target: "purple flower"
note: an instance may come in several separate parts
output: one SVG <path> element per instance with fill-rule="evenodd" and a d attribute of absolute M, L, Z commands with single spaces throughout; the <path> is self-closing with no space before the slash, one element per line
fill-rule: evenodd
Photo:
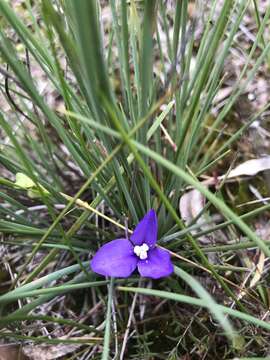
<path fill-rule="evenodd" d="M 173 265 L 172 265 L 169 252 L 156 246 L 157 236 L 157 219 L 155 211 L 152 208 L 139 223 L 135 229 L 129 240 L 124 238 L 116 239 L 104 245 L 97 251 L 90 264 L 93 271 L 104 276 L 119 277 L 125 278 L 130 276 L 137 266 L 140 276 L 156 279 L 170 275 L 173 271 Z"/>

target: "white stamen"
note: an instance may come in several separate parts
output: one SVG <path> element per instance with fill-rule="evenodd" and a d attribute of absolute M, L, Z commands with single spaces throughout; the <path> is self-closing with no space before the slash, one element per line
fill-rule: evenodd
<path fill-rule="evenodd" d="M 141 252 L 139 257 L 141 257 L 139 258 L 143 260 L 147 259 L 147 252 L 142 252 L 144 251 Z"/>
<path fill-rule="evenodd" d="M 147 258 L 147 252 L 149 249 L 148 245 L 144 243 L 140 246 L 136 245 L 134 248 L 134 253 L 142 260 L 148 259 Z"/>
<path fill-rule="evenodd" d="M 138 257 L 140 255 L 141 251 L 140 246 L 136 245 L 134 248 L 134 252 Z"/>
<path fill-rule="evenodd" d="M 147 244 L 145 243 L 143 243 L 141 247 L 142 250 L 146 252 L 150 249 L 149 248 Z"/>

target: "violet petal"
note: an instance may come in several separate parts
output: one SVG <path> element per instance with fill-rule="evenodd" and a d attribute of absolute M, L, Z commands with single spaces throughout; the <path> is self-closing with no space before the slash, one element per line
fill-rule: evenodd
<path fill-rule="evenodd" d="M 131 242 L 135 245 L 139 245 L 139 246 L 145 243 L 151 248 L 154 246 L 157 240 L 157 232 L 158 228 L 157 219 L 155 211 L 151 209 L 138 224 L 130 238 Z"/>
<path fill-rule="evenodd" d="M 92 270 L 97 273 L 105 276 L 118 277 L 122 277 L 124 278 L 130 276 L 137 266 L 138 258 L 135 256 L 132 244 L 129 240 L 122 238 L 121 239 L 117 239 L 103 245 L 97 252 L 90 263 Z"/>
<path fill-rule="evenodd" d="M 169 276 L 173 271 L 173 266 L 171 261 L 169 252 L 163 249 L 158 248 L 156 247 L 148 252 L 148 258 L 145 260 L 139 260 L 138 263 L 138 270 L 141 276 L 156 279 L 163 277 Z"/>

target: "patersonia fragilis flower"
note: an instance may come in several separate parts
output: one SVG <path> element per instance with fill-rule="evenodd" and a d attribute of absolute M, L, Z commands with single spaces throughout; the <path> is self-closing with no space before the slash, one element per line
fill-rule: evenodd
<path fill-rule="evenodd" d="M 155 211 L 151 209 L 138 224 L 130 238 L 131 239 L 122 238 L 116 239 L 104 245 L 97 251 L 90 264 L 93 271 L 104 276 L 119 277 L 127 277 L 131 275 L 133 271 L 137 268 L 141 276 L 156 279 L 170 275 L 173 271 L 173 265 L 172 265 L 169 252 L 156 246 L 158 225 Z"/>

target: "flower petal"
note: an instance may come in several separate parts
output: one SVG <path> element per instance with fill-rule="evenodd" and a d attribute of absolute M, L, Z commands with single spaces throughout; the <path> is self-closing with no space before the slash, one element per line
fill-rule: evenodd
<path fill-rule="evenodd" d="M 145 260 L 139 260 L 138 263 L 138 270 L 141 276 L 156 279 L 163 277 L 168 276 L 173 272 L 173 265 L 172 265 L 169 252 L 167 251 L 156 247 L 148 252 L 148 258 Z"/>
<path fill-rule="evenodd" d="M 158 228 L 157 219 L 155 211 L 151 209 L 138 224 L 130 238 L 133 244 L 136 245 L 141 245 L 145 243 L 149 246 L 150 250 L 154 246 L 157 240 L 157 232 Z"/>
<path fill-rule="evenodd" d="M 130 276 L 135 269 L 137 265 L 138 259 L 134 253 L 132 243 L 127 239 L 116 239 L 102 246 L 97 252 L 90 263 L 92 270 L 97 273 L 105 276 L 118 277 L 126 277 Z"/>

